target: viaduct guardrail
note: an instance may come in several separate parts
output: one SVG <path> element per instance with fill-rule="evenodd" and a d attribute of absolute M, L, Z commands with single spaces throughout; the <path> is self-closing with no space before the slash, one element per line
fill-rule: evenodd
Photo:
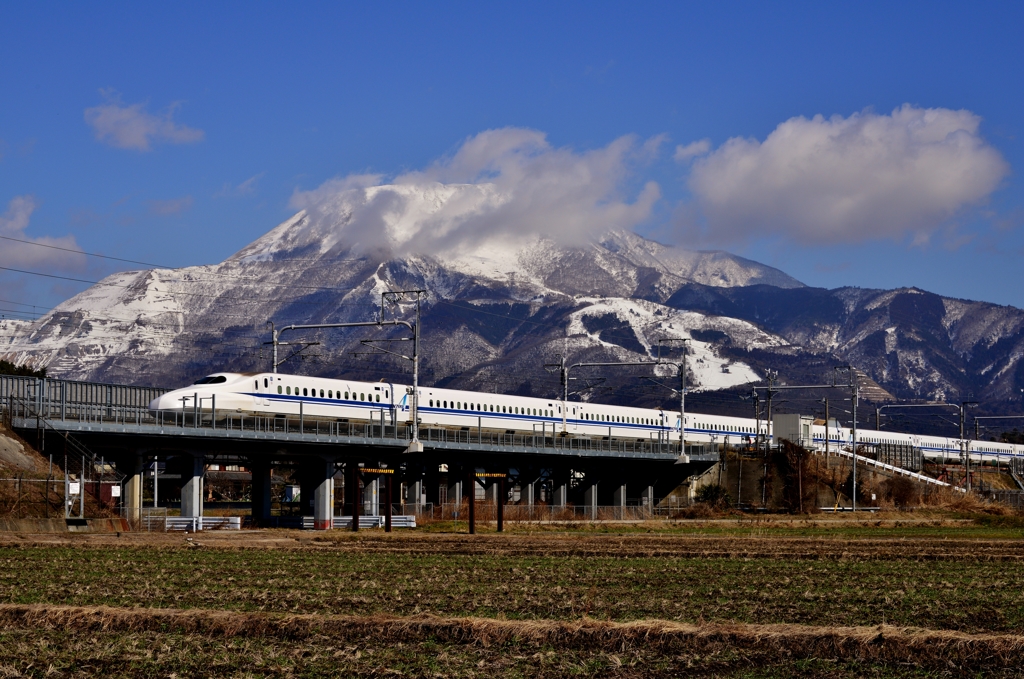
<path fill-rule="evenodd" d="M 5 410 L 5 417 L 14 428 L 31 429 L 40 427 L 82 435 L 137 436 L 214 441 L 271 441 L 330 446 L 354 446 L 405 449 L 411 440 L 411 427 L 403 424 L 389 424 L 383 414 L 377 421 L 332 421 L 205 410 L 197 412 L 148 411 L 149 402 L 167 390 L 163 389 L 48 379 L 3 376 L 0 380 L 0 400 Z M 489 430 L 458 430 L 420 426 L 420 439 L 425 449 L 457 451 L 657 460 L 666 461 L 679 459 L 678 447 L 662 440 L 553 436 L 540 433 L 508 433 Z M 688 451 L 690 461 L 713 462 L 719 458 L 716 452 Z"/>

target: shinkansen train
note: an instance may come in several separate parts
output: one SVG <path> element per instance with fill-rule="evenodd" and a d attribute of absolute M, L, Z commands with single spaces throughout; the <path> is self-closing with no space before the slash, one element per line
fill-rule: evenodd
<path fill-rule="evenodd" d="M 244 413 L 263 416 L 302 416 L 309 419 L 402 422 L 410 421 L 411 386 L 386 382 L 365 382 L 270 373 L 240 373 L 220 372 L 203 377 L 190 386 L 166 393 L 149 403 L 150 411 L 191 412 L 195 410 Z M 425 387 L 419 387 L 419 411 L 420 426 L 496 430 L 508 432 L 679 441 L 681 428 L 679 411 L 627 407 Z M 686 413 L 685 437 L 688 444 L 752 445 L 758 436 L 771 437 L 767 423 L 746 418 Z M 857 442 L 859 450 L 888 445 L 912 446 L 928 459 L 958 460 L 962 452 L 959 439 L 858 429 Z M 973 461 L 1005 462 L 1012 458 L 1024 457 L 1024 446 L 996 442 L 970 441 L 970 454 Z M 814 425 L 810 431 L 815 448 L 852 446 L 853 432 L 847 427 Z"/>

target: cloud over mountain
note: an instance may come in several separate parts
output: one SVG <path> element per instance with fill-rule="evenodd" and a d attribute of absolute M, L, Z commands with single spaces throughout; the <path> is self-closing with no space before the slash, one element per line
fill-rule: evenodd
<path fill-rule="evenodd" d="M 496 238 L 503 240 L 543 236 L 565 245 L 581 244 L 615 229 L 632 229 L 647 219 L 661 192 L 656 182 L 648 182 L 634 196 L 625 188 L 635 166 L 650 159 L 650 145 L 631 137 L 622 137 L 604 147 L 584 152 L 552 147 L 540 131 L 512 128 L 484 131 L 466 140 L 455 152 L 423 170 L 401 174 L 382 187 L 383 177 L 376 175 L 356 175 L 331 180 L 311 191 L 295 191 L 291 203 L 294 208 L 306 210 L 314 227 L 324 220 L 336 220 L 339 199 L 352 206 L 345 229 L 347 238 L 364 249 L 385 248 L 401 252 L 429 253 L 462 250 Z M 437 189 L 439 198 L 428 214 L 422 214 L 422 204 L 416 203 L 415 215 L 410 213 L 410 196 Z"/>
<path fill-rule="evenodd" d="M 1007 162 L 979 133 L 981 118 L 968 110 L 926 109 L 906 104 L 886 116 L 867 111 L 844 117 L 795 117 L 779 125 L 764 141 L 735 137 L 694 163 L 688 182 L 700 214 L 682 210 L 679 227 L 691 236 L 696 232 L 709 241 L 726 243 L 763 235 L 790 237 L 807 243 L 826 244 L 909 238 L 922 242 L 962 210 L 985 201 L 1010 171 Z"/>

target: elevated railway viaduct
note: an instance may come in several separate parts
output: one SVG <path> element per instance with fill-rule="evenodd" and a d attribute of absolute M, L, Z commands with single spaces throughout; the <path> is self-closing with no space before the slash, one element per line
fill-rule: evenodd
<path fill-rule="evenodd" d="M 335 501 L 335 478 L 343 474 L 348 483 L 345 502 L 377 489 L 370 477 L 364 490 L 352 490 L 351 483 L 361 469 L 389 469 L 403 494 L 396 499 L 416 509 L 443 500 L 458 505 L 467 493 L 470 473 L 508 474 L 508 485 L 521 503 L 584 507 L 642 505 L 653 507 L 683 480 L 717 462 L 717 453 L 690 454 L 680 461 L 678 445 L 633 439 L 552 436 L 550 432 L 525 435 L 482 429 L 422 429 L 420 435 L 423 451 L 409 453 L 410 427 L 393 422 L 383 409 L 375 420 L 349 421 L 306 420 L 302 418 L 262 417 L 233 412 L 151 413 L 146 406 L 165 389 L 63 380 L 0 376 L 0 399 L 8 425 L 59 463 L 67 455 L 85 457 L 93 468 L 100 460 L 115 465 L 117 482 L 124 488 L 120 504 L 128 516 L 138 515 L 142 508 L 144 469 L 155 461 L 173 464 L 181 473 L 181 514 L 186 517 L 203 516 L 203 479 L 209 461 L 246 466 L 252 473 L 251 514 L 257 524 L 271 520 L 271 479 L 274 468 L 290 467 L 298 470 L 304 514 L 312 515 L 314 527 L 329 528 L 340 508 Z"/>

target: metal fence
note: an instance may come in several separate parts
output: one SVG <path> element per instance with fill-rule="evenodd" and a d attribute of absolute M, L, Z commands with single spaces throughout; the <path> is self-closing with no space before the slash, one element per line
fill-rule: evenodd
<path fill-rule="evenodd" d="M 97 389 L 79 389 L 88 383 L 18 378 L 4 381 L 6 391 L 3 402 L 5 420 L 38 421 L 37 426 L 45 426 L 41 421 L 92 424 L 132 425 L 139 427 L 221 430 L 246 435 L 298 435 L 315 439 L 348 438 L 376 439 L 402 445 L 411 441 L 411 426 L 393 423 L 383 408 L 371 421 L 313 419 L 302 416 L 267 416 L 218 411 L 213 401 L 210 408 L 187 411 L 149 411 L 148 402 L 162 390 L 137 387 L 121 387 L 113 390 L 112 385 L 88 385 Z M 461 444 L 506 448 L 540 448 L 587 453 L 601 452 L 620 455 L 678 455 L 679 445 L 663 438 L 633 439 L 570 435 L 558 436 L 546 431 L 513 433 L 481 429 L 449 429 L 428 427 L 420 429 L 420 440 L 426 443 Z M 706 454 L 703 448 L 687 447 L 691 456 Z M 101 402 L 89 401 L 89 397 L 97 397 Z"/>
<path fill-rule="evenodd" d="M 69 380 L 15 376 L 0 376 L 0 401 L 7 403 L 10 397 L 35 404 L 37 413 L 42 417 L 55 418 L 76 417 L 81 410 L 92 411 L 98 408 L 129 407 L 146 408 L 153 399 L 169 390 L 161 388 L 130 386 Z"/>
<path fill-rule="evenodd" d="M 506 504 L 503 508 L 503 520 L 507 523 L 551 523 L 609 521 L 642 521 L 669 515 L 668 508 L 653 508 L 637 505 L 616 506 L 596 505 L 567 505 L 561 506 L 542 504 L 527 505 L 517 504 Z M 449 521 L 463 521 L 468 519 L 468 503 L 457 504 L 448 503 L 435 506 L 432 511 L 420 516 L 428 520 Z M 478 501 L 474 509 L 475 520 L 479 522 L 493 522 L 497 520 L 497 507 L 495 503 Z"/>
<path fill-rule="evenodd" d="M 107 517 L 117 511 L 121 487 L 119 481 L 112 480 L 111 475 L 96 467 L 87 471 L 92 475 L 83 482 L 79 474 L 58 477 L 54 476 L 43 478 L 22 475 L 0 478 L 0 517 L 11 518 L 61 518 L 65 517 L 98 518 Z"/>
<path fill-rule="evenodd" d="M 1007 505 L 1017 510 L 1024 509 L 1024 491 L 1000 490 L 990 492 L 990 496 L 993 500 Z"/>

